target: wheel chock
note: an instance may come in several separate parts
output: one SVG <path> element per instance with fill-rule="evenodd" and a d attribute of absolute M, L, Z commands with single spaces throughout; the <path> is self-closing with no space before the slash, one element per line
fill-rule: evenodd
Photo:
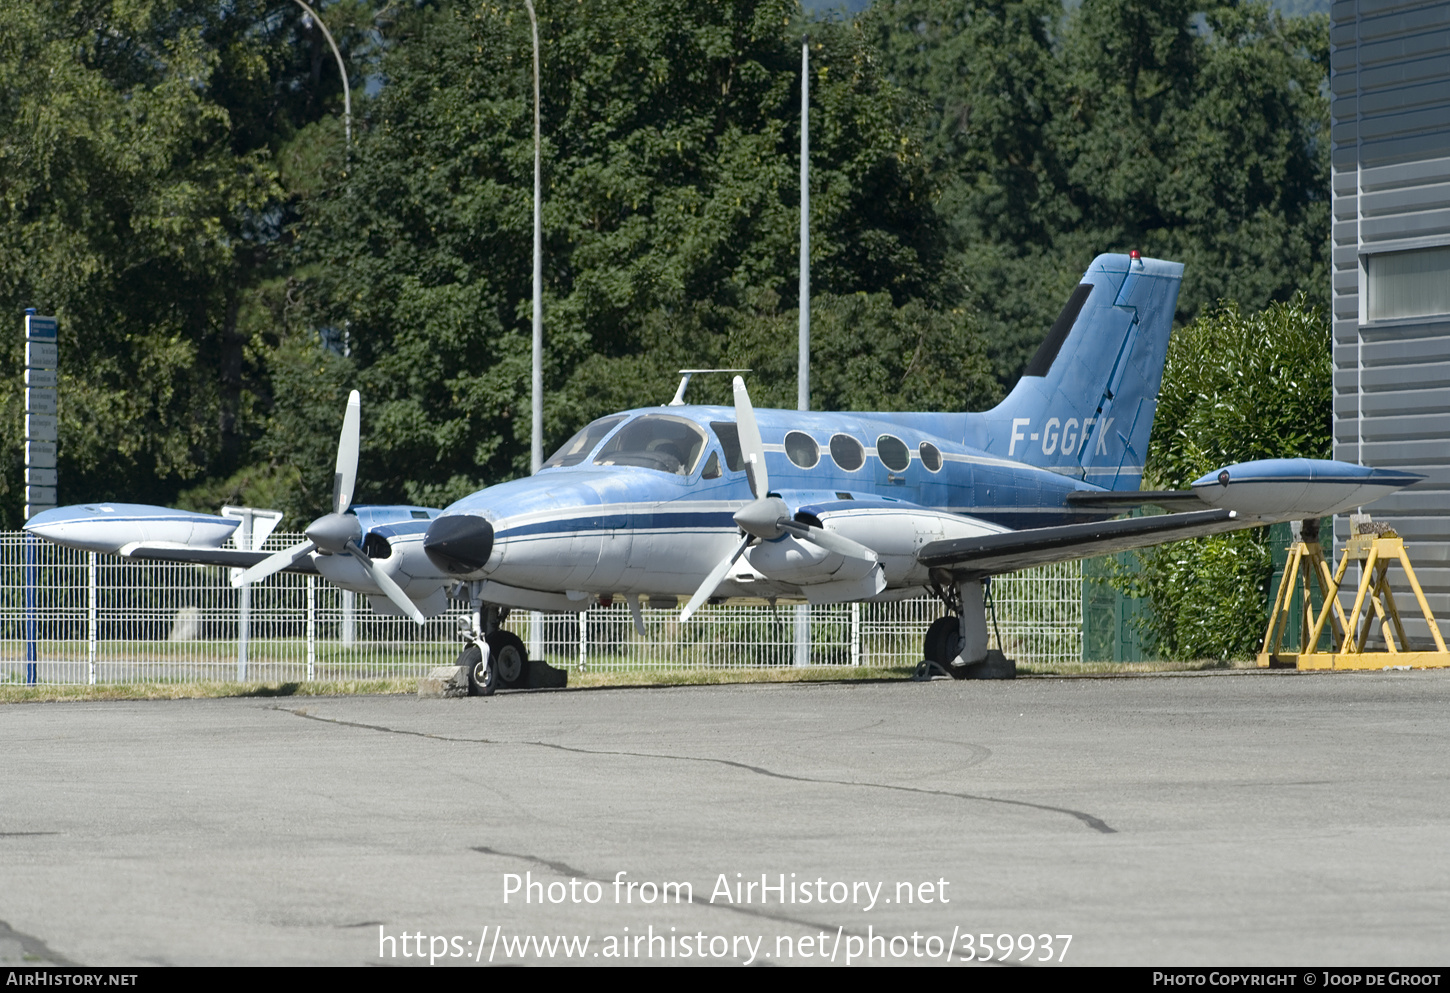
<path fill-rule="evenodd" d="M 525 677 L 520 681 L 520 685 L 527 688 L 566 688 L 568 680 L 567 670 L 554 667 L 544 660 L 528 660 Z"/>
<path fill-rule="evenodd" d="M 938 675 L 958 680 L 977 679 L 1016 679 L 1016 661 L 1007 658 L 1000 650 L 989 650 L 985 658 L 977 662 L 959 666 L 955 665 L 944 666 L 932 660 L 924 660 L 918 664 L 912 680 L 919 681 L 928 681 Z"/>

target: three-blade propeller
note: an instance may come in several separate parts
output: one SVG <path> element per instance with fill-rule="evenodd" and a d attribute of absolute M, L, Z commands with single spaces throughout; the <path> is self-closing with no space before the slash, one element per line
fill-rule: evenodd
<path fill-rule="evenodd" d="M 794 520 L 785 501 L 779 497 L 770 495 L 764 448 L 752 405 L 742 378 L 736 375 L 733 382 L 738 438 L 754 500 L 735 514 L 734 519 L 741 531 L 742 540 L 732 553 L 715 566 L 682 611 L 681 622 L 686 621 L 713 595 L 731 568 L 753 543 L 778 539 L 786 533 L 848 558 L 875 560 L 875 553 L 865 546 L 835 533 Z"/>
<path fill-rule="evenodd" d="M 276 552 L 243 572 L 231 581 L 234 588 L 260 581 L 284 569 L 315 551 L 328 555 L 348 555 L 361 564 L 372 581 L 390 601 L 421 626 L 426 622 L 424 616 L 396 582 L 362 550 L 360 543 L 363 536 L 361 524 L 356 516 L 345 513 L 352 502 L 356 481 L 360 442 L 360 394 L 355 390 L 350 393 L 340 436 L 334 478 L 332 512 L 316 519 L 305 530 L 306 540 Z"/>

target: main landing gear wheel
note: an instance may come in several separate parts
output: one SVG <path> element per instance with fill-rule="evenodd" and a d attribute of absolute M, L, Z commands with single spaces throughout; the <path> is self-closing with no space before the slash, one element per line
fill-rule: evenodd
<path fill-rule="evenodd" d="M 929 679 L 934 667 L 938 668 L 945 674 L 959 680 L 973 677 L 972 673 L 982 671 L 981 663 L 969 665 L 958 665 L 956 660 L 962 651 L 961 619 L 953 614 L 936 619 L 929 627 L 924 640 L 925 661 L 918 666 L 917 679 Z"/>
<path fill-rule="evenodd" d="M 951 671 L 953 663 L 961 649 L 960 621 L 955 615 L 948 615 L 937 619 L 929 627 L 924 640 L 924 656 L 927 661 L 935 663 L 947 671 Z"/>
<path fill-rule="evenodd" d="M 494 693 L 497 680 L 497 667 L 493 662 L 494 654 L 491 650 L 489 661 L 485 662 L 481 648 L 476 644 L 470 644 L 460 655 L 458 664 L 465 667 L 467 673 L 469 694 L 473 696 L 488 696 Z"/>
<path fill-rule="evenodd" d="M 521 639 L 511 633 L 504 631 L 496 631 L 486 637 L 498 681 L 502 688 L 514 688 L 524 683 L 527 663 L 527 654 Z"/>

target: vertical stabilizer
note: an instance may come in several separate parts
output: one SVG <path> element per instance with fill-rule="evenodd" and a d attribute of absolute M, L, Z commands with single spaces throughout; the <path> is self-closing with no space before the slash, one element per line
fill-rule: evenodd
<path fill-rule="evenodd" d="M 992 454 L 1047 468 L 1114 490 L 1139 489 L 1182 272 L 1182 264 L 1120 255 L 1097 256 L 1010 395 L 994 409 L 970 417 L 967 442 Z"/>

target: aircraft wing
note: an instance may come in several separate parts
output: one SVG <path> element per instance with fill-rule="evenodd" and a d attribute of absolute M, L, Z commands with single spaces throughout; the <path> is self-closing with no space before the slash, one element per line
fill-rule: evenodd
<path fill-rule="evenodd" d="M 122 546 L 117 550 L 120 555 L 130 558 L 176 562 L 238 568 L 250 568 L 272 555 L 273 551 L 250 551 L 231 548 L 202 547 L 176 543 L 154 543 L 132 542 Z M 314 574 L 318 572 L 312 558 L 304 555 L 282 571 Z"/>
<path fill-rule="evenodd" d="M 1268 524 L 1264 518 L 1226 509 L 1208 510 L 1031 529 L 972 537 L 940 540 L 924 545 L 917 556 L 920 563 L 930 568 L 948 571 L 956 581 L 967 581 L 1039 565 L 1125 551 L 1179 539 L 1223 533 Z"/>
<path fill-rule="evenodd" d="M 1275 459 L 1233 464 L 1197 479 L 1188 491 L 1084 491 L 1068 494 L 1065 504 L 1076 509 L 1110 512 L 1151 505 L 1177 512 L 1159 516 L 1122 519 L 934 541 L 922 547 L 917 559 L 928 568 L 947 570 L 956 580 L 969 580 L 1037 565 L 1123 551 L 1180 539 L 1215 534 L 1283 521 L 1326 517 L 1338 514 L 1419 482 L 1423 476 L 1399 470 L 1380 469 L 1327 460 Z"/>

